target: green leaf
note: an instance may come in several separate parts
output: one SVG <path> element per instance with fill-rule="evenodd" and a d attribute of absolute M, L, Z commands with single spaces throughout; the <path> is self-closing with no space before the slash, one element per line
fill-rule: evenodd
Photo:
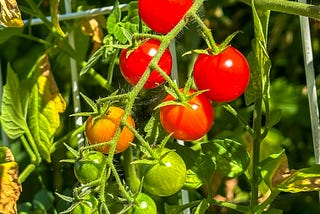
<path fill-rule="evenodd" d="M 145 127 L 144 128 L 145 133 L 146 131 L 145 139 L 151 144 L 156 144 L 163 139 L 164 139 L 167 134 L 163 128 L 161 124 L 159 119 L 160 117 L 160 112 L 157 110 L 151 117 Z"/>
<path fill-rule="evenodd" d="M 26 112 L 24 107 L 26 104 L 22 102 L 21 94 L 21 90 L 20 83 L 17 76 L 12 69 L 9 64 L 7 71 L 7 77 L 6 84 L 3 88 L 3 93 L 1 111 L 1 124 L 4 131 L 5 131 L 9 138 L 14 139 L 18 138 L 24 133 L 27 128 L 26 119 Z"/>
<path fill-rule="evenodd" d="M 199 200 L 194 200 L 189 203 L 181 205 L 167 205 L 169 204 L 165 203 L 165 213 L 175 214 L 179 214 L 184 210 L 188 208 L 194 207 L 198 205 L 198 204 L 202 202 Z"/>
<path fill-rule="evenodd" d="M 261 170 L 261 174 L 263 179 L 270 189 L 274 189 L 276 185 L 280 183 L 284 178 L 283 176 L 285 176 L 289 171 L 288 165 L 288 161 L 285 153 L 284 150 L 278 154 L 273 154 L 271 155 L 260 163 Z"/>
<path fill-rule="evenodd" d="M 254 5 L 254 1 L 251 1 L 252 10 L 253 14 L 254 21 L 255 39 L 252 40 L 252 46 L 254 54 L 250 53 L 248 59 L 250 65 L 251 71 L 251 79 L 247 90 L 245 96 L 246 105 L 252 104 L 256 99 L 264 97 L 269 97 L 269 91 L 270 83 L 269 76 L 270 78 L 271 61 L 268 54 L 267 49 L 267 33 L 268 25 L 269 21 L 270 11 L 257 11 Z"/>
<path fill-rule="evenodd" d="M 115 28 L 121 20 L 121 11 L 120 9 L 118 0 L 116 0 L 113 6 L 113 10 L 112 11 L 109 15 L 107 21 L 107 25 L 106 27 L 109 33 L 112 34 L 114 33 Z"/>
<path fill-rule="evenodd" d="M 245 102 L 247 106 L 248 106 L 253 103 L 257 99 L 262 97 L 262 76 L 260 71 L 260 67 L 258 66 L 258 62 L 253 52 L 250 52 L 247 58 L 250 68 L 250 77 L 249 84 L 245 92 Z"/>
<path fill-rule="evenodd" d="M 208 209 L 209 205 L 208 201 L 205 199 L 203 199 L 197 207 L 194 213 L 195 214 L 205 214 L 207 209 Z"/>
<path fill-rule="evenodd" d="M 212 157 L 208 155 L 200 155 L 197 161 L 194 166 L 192 166 L 191 170 L 193 171 L 204 184 L 209 184 L 210 181 L 211 183 L 211 177 L 212 173 L 216 170 L 216 166 L 212 159 Z"/>
<path fill-rule="evenodd" d="M 216 163 L 217 170 L 218 170 L 225 175 L 229 177 L 234 177 L 238 176 L 244 172 L 248 167 L 250 162 L 250 158 L 246 148 L 241 144 L 235 141 L 228 139 L 223 140 L 215 140 L 211 142 L 201 144 L 202 150 L 205 154 L 211 156 L 214 163 Z"/>
<path fill-rule="evenodd" d="M 298 170 L 293 170 L 289 173 L 287 178 L 282 181 L 277 187 L 277 189 L 281 191 L 294 193 L 312 191 L 320 191 L 320 165 L 314 165 L 311 167 Z"/>
<path fill-rule="evenodd" d="M 183 187 L 185 188 L 196 189 L 197 189 L 203 185 L 203 183 L 196 173 L 193 170 L 189 169 L 187 170 L 186 179 Z"/>
<path fill-rule="evenodd" d="M 9 39 L 13 37 L 14 36 L 21 34 L 23 32 L 23 28 L 1 28 L 0 31 L 0 44 L 4 43 L 5 42 Z"/>
<path fill-rule="evenodd" d="M 82 75 L 88 72 L 97 62 L 101 57 L 102 56 L 104 55 L 106 48 L 107 47 L 103 46 L 101 47 L 96 51 L 94 53 L 87 62 L 81 70 L 80 73 L 80 75 Z"/>
<path fill-rule="evenodd" d="M 32 76 L 27 79 L 25 85 L 32 83 L 31 95 L 30 95 L 28 108 L 27 121 L 31 133 L 35 141 L 41 155 L 46 161 L 50 162 L 51 147 L 53 143 L 53 137 L 57 129 L 60 125 L 60 113 L 64 112 L 66 104 L 59 91 L 56 84 L 53 76 L 50 69 L 50 65 L 49 60 L 47 55 L 42 55 L 38 60 L 31 72 Z"/>

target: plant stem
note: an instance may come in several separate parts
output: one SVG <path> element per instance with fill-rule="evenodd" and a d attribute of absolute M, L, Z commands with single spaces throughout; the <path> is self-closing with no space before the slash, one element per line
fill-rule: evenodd
<path fill-rule="evenodd" d="M 254 133 L 255 133 L 253 142 L 252 169 L 251 191 L 251 201 L 250 205 L 252 211 L 258 204 L 259 191 L 260 175 L 259 165 L 260 157 L 260 152 L 261 134 L 262 114 L 262 99 L 260 98 L 259 97 L 255 103 L 254 118 L 253 125 Z"/>
<path fill-rule="evenodd" d="M 202 20 L 196 13 L 197 12 L 194 12 L 190 14 L 190 15 L 198 24 L 201 29 L 202 35 L 205 40 L 207 44 L 210 49 L 211 50 L 215 53 L 219 53 L 219 49 L 212 35 L 211 31 L 205 24 Z"/>
<path fill-rule="evenodd" d="M 304 16 L 315 19 L 320 19 L 320 6 L 317 6 L 293 1 L 281 0 L 255 0 L 254 2 L 257 8 L 264 10 L 268 10 L 285 13 L 295 15 L 299 15 Z M 239 0 L 249 5 L 251 5 L 251 0 Z"/>
<path fill-rule="evenodd" d="M 132 147 L 129 147 L 123 154 L 124 161 L 123 162 L 125 170 L 125 177 L 127 180 L 129 186 L 133 193 L 134 193 L 138 192 L 140 184 L 140 181 L 136 172 L 136 168 L 134 164 L 132 164 L 133 160 L 133 152 Z"/>

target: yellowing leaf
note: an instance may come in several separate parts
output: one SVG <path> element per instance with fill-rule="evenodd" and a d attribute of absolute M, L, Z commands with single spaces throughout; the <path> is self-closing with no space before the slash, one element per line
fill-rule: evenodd
<path fill-rule="evenodd" d="M 299 192 L 314 191 L 320 191 L 320 165 L 314 165 L 313 167 L 296 170 L 291 170 L 288 177 L 281 182 L 277 187 L 280 191 L 295 193 Z"/>
<path fill-rule="evenodd" d="M 31 95 L 29 99 L 28 112 L 28 124 L 32 134 L 35 140 L 40 153 L 43 158 L 49 162 L 51 161 L 50 155 L 51 153 L 51 148 L 53 141 L 53 137 L 57 129 L 60 125 L 60 113 L 64 112 L 66 104 L 63 98 L 59 92 L 57 85 L 51 72 L 49 60 L 47 55 L 42 55 L 39 59 L 33 69 L 33 78 L 35 82 L 31 92 Z"/>
<path fill-rule="evenodd" d="M 93 49 L 91 53 L 92 54 L 101 47 L 101 46 L 103 39 L 103 32 L 100 26 L 101 26 L 100 23 L 97 18 L 85 18 L 81 20 L 81 29 L 83 34 L 86 35 L 91 36 L 93 44 Z"/>
<path fill-rule="evenodd" d="M 16 0 L 0 0 L 1 9 L 1 13 L 0 20 L 1 25 L 8 27 L 23 27 L 24 25 L 23 21 L 21 17 L 21 13 L 18 7 Z"/>
<path fill-rule="evenodd" d="M 0 156 L 6 156 L 7 158 L 6 157 L 7 162 L 1 163 L 0 166 L 0 213 L 12 214 L 16 214 L 17 212 L 17 208 L 16 203 L 19 198 L 22 188 L 20 184 L 18 182 L 18 166 L 16 162 L 14 162 L 13 156 L 11 152 L 8 148 L 4 147 L 1 147 L 0 154 Z"/>

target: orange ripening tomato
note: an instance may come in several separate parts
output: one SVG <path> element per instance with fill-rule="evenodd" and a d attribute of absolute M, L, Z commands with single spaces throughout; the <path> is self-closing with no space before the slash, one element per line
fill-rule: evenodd
<path fill-rule="evenodd" d="M 97 144 L 105 142 L 111 141 L 117 131 L 117 130 L 120 125 L 121 120 L 124 110 L 118 107 L 111 106 L 108 110 L 105 115 L 99 118 L 93 119 L 93 117 L 89 116 L 86 122 L 85 132 L 89 143 L 91 145 Z M 126 127 L 123 127 L 121 131 L 119 139 L 117 143 L 115 153 L 120 153 L 126 150 L 130 145 L 134 138 L 134 134 Z M 96 149 L 101 152 L 105 154 L 109 154 L 110 145 L 104 145 L 106 146 L 97 147 Z M 135 127 L 134 121 L 129 114 L 127 118 L 127 123 L 134 127 Z"/>

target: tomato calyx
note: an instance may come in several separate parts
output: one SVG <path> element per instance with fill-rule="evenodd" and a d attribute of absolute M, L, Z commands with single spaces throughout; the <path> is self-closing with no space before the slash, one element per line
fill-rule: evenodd
<path fill-rule="evenodd" d="M 236 31 L 234 32 L 228 36 L 226 38 L 222 43 L 218 44 L 214 42 L 212 43 L 214 44 L 208 44 L 208 47 L 210 48 L 204 49 L 197 49 L 189 51 L 183 54 L 182 56 L 184 56 L 192 54 L 204 54 L 213 55 L 217 55 L 221 53 L 229 47 L 232 40 L 235 36 L 241 32 L 242 31 Z"/>
<path fill-rule="evenodd" d="M 174 100 L 170 100 L 163 102 L 162 103 L 155 107 L 155 109 L 158 109 L 162 107 L 167 106 L 175 105 L 182 106 L 190 108 L 192 108 L 191 104 L 188 102 L 191 100 L 195 97 L 209 90 L 199 90 L 192 93 L 191 94 L 189 93 L 190 87 L 181 88 L 177 91 L 174 91 L 166 87 L 166 91 L 174 98 Z"/>

